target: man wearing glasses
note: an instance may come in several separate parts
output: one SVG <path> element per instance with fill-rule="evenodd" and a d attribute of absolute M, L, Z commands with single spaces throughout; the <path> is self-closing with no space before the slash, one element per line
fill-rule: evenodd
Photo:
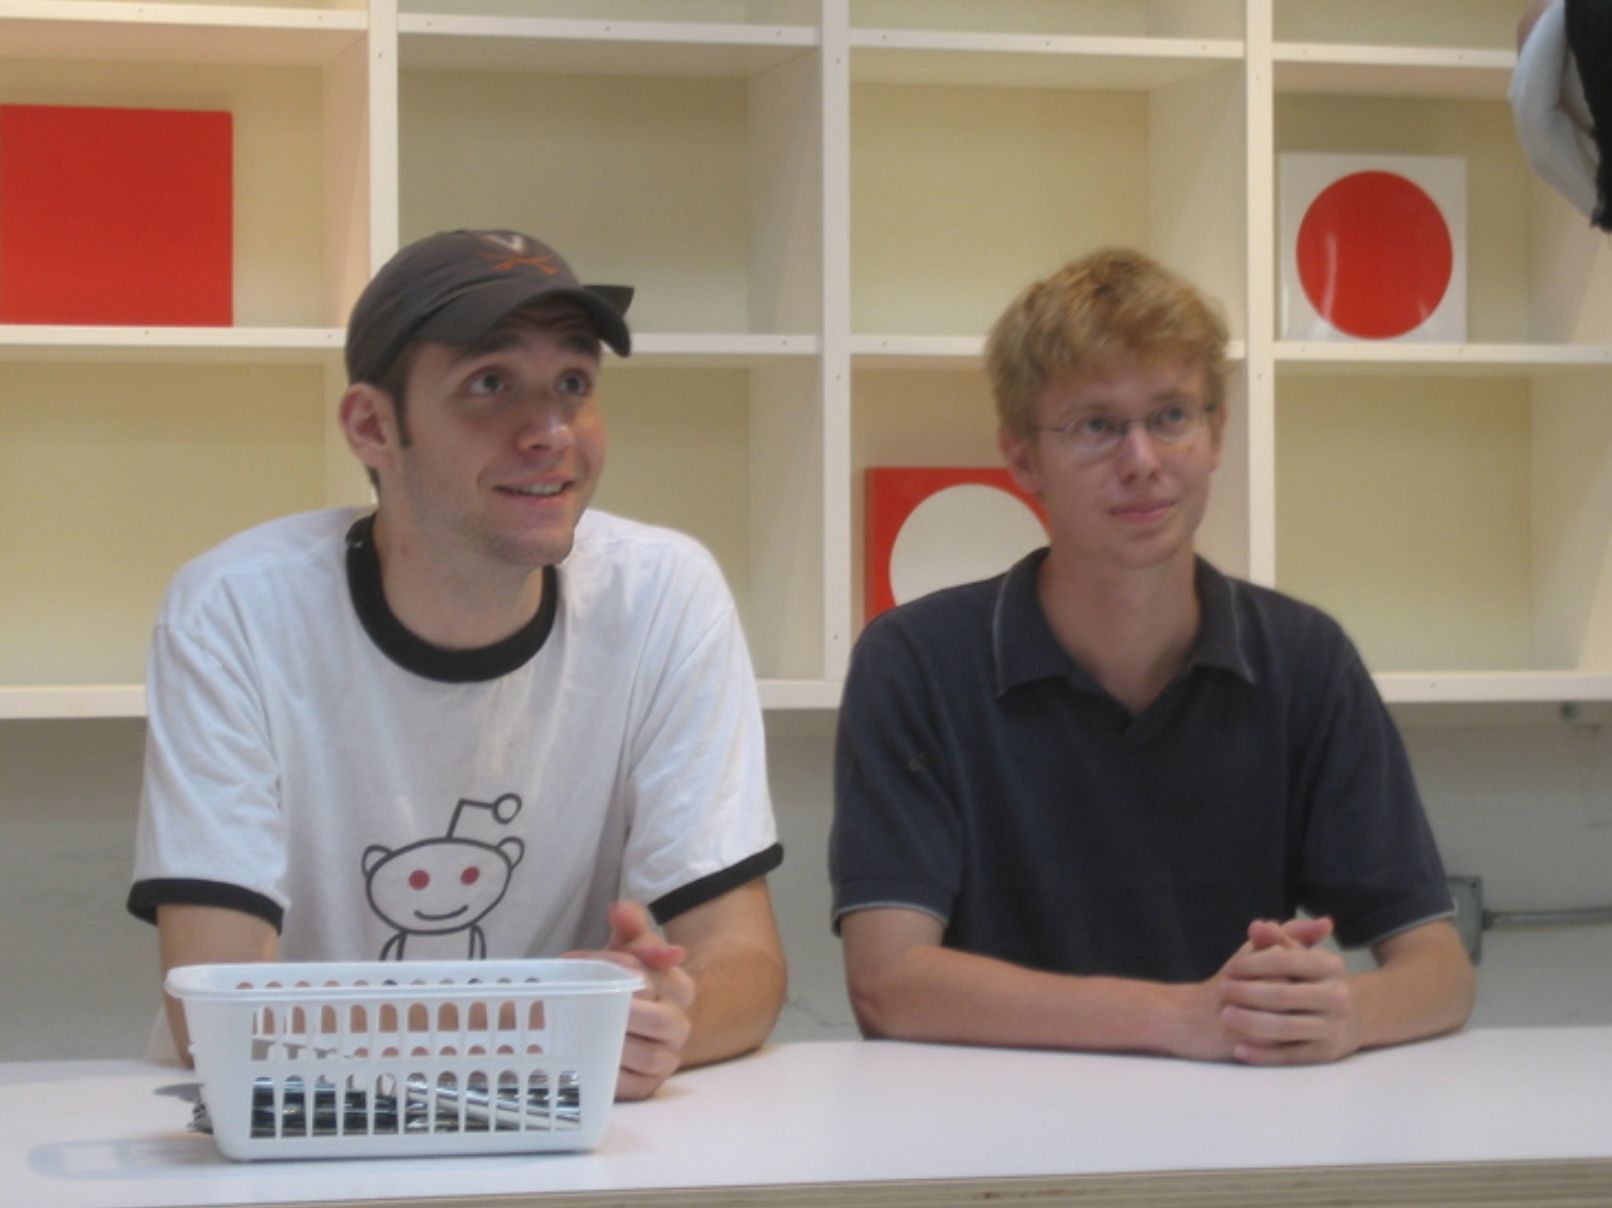
<path fill-rule="evenodd" d="M 991 330 L 986 361 L 1000 421 L 999 447 L 1017 483 L 1044 503 L 1051 542 L 996 579 L 936 593 L 875 618 L 855 649 L 840 716 L 831 865 L 851 998 L 864 1034 L 932 1041 L 1148 1052 L 1256 1064 L 1312 1064 L 1462 1026 L 1473 999 L 1473 971 L 1450 920 L 1452 904 L 1401 742 L 1357 653 L 1336 624 L 1316 609 L 1223 575 L 1193 552 L 1225 431 L 1225 324 L 1195 289 L 1138 252 L 1103 251 L 1026 288 Z M 1370 947 L 1376 968 L 1351 974 L 1325 938 Z"/>

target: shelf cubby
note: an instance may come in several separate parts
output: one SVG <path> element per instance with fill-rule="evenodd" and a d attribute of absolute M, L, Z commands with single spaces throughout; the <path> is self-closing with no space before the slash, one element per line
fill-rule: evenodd
<path fill-rule="evenodd" d="M 1612 669 L 1612 597 L 1612 415 L 1612 368 L 1574 364 L 1548 365 L 1532 358 L 1457 371 L 1430 363 L 1289 364 L 1280 375 L 1277 432 L 1278 587 L 1328 607 L 1353 634 L 1372 670 L 1393 677 L 1397 699 L 1448 699 L 1464 678 L 1489 676 L 1507 700 L 1560 689 L 1582 677 L 1601 685 Z"/>
<path fill-rule="evenodd" d="M 511 227 L 530 231 L 560 247 L 586 280 L 632 283 L 638 290 L 631 315 L 636 333 L 814 336 L 821 326 L 821 164 L 817 53 L 808 38 L 782 48 L 757 31 L 727 26 L 718 32 L 659 27 L 629 47 L 598 26 L 556 32 L 547 22 L 481 20 L 473 37 L 406 29 L 400 36 L 400 220 L 403 241 L 449 226 Z M 619 74 L 578 74 L 579 62 Z"/>
<path fill-rule="evenodd" d="M 1143 247 L 1191 273 L 1228 306 L 1228 315 L 1239 336 L 1244 292 L 1242 211 L 1245 183 L 1243 76 L 1239 65 L 1214 58 L 1197 59 L 1193 73 L 1155 87 L 1134 79 L 1131 87 L 1035 87 L 972 83 L 928 83 L 906 82 L 920 73 L 893 69 L 893 58 L 920 65 L 932 51 L 852 51 L 851 140 L 851 326 L 863 349 L 866 337 L 978 338 L 1022 286 L 1072 257 L 1110 243 Z M 1067 66 L 1086 61 L 1078 52 L 1059 58 Z"/>
<path fill-rule="evenodd" d="M 0 97 L 13 104 L 226 110 L 232 115 L 234 154 L 234 328 L 331 328 L 344 323 L 347 305 L 368 273 L 368 175 L 357 155 L 367 140 L 366 60 L 361 28 L 311 29 L 294 23 L 248 27 L 140 20 L 117 26 L 108 42 L 97 36 L 103 26 L 70 19 L 32 20 L 14 18 L 0 5 Z M 304 15 L 294 10 L 269 10 L 282 23 Z M 77 12 L 75 0 L 63 0 L 62 12 Z M 135 47 L 118 32 L 143 35 Z M 131 15 L 164 6 L 130 6 Z M 281 35 L 293 35 L 294 48 L 281 46 Z"/>
<path fill-rule="evenodd" d="M 823 656 L 823 418 L 817 402 L 820 368 L 816 358 L 781 357 L 762 367 L 612 363 L 605 370 L 600 397 L 610 443 L 606 466 L 595 503 L 606 510 L 682 530 L 703 542 L 720 563 L 740 611 L 758 675 L 765 679 L 823 680 Z"/>
<path fill-rule="evenodd" d="M 1368 0 L 1271 0 L 1273 38 L 1277 44 L 1326 44 L 1361 48 L 1361 54 L 1373 49 L 1413 47 L 1514 52 L 1516 27 L 1525 5 L 1509 0 Z"/>
<path fill-rule="evenodd" d="M 317 364 L 180 364 L 148 361 L 80 362 L 0 359 L 0 560 L 8 586 L 0 596 L 0 683 L 23 689 L 138 684 L 143 678 L 148 637 L 165 585 L 179 565 L 234 533 L 280 515 L 358 498 L 359 490 L 334 437 L 327 367 Z"/>
<path fill-rule="evenodd" d="M 1468 342 L 1475 345 L 1605 344 L 1612 333 L 1612 258 L 1604 242 L 1592 239 L 1584 220 L 1534 178 L 1518 146 L 1510 111 L 1504 101 L 1283 93 L 1274 106 L 1277 152 L 1367 153 L 1457 157 L 1465 163 L 1467 208 Z"/>

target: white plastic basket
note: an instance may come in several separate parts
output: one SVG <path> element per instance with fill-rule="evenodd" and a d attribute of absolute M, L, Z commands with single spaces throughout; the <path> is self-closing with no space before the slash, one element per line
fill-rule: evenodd
<path fill-rule="evenodd" d="M 219 1149 L 232 1159 L 454 1154 L 588 1149 L 601 1141 L 614 1093 L 631 996 L 643 984 L 638 975 L 603 961 L 567 960 L 241 964 L 181 966 L 168 972 L 166 988 L 182 1001 L 204 1100 Z"/>

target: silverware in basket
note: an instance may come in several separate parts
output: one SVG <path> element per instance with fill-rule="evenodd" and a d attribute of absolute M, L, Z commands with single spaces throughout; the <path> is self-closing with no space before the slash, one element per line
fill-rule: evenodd
<path fill-rule="evenodd" d="M 275 1079 L 258 1078 L 253 1083 L 251 1136 L 255 1138 L 422 1133 L 480 1132 L 521 1129 L 560 1130 L 577 1128 L 580 1121 L 580 1084 L 575 1074 L 561 1073 L 553 1093 L 547 1085 L 532 1086 L 524 1097 L 513 1091 L 490 1092 L 473 1087 L 463 1089 L 446 1083 L 433 1086 L 420 1074 L 404 1079 L 405 1093 L 400 1101 L 395 1091 L 342 1088 L 322 1079 L 314 1082 L 311 1097 L 305 1080 L 293 1075 L 280 1083 L 277 1100 Z M 194 1106 L 191 1130 L 211 1134 L 213 1126 L 204 1101 Z"/>

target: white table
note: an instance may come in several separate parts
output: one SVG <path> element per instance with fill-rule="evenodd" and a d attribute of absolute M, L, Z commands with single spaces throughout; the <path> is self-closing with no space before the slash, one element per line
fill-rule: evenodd
<path fill-rule="evenodd" d="M 185 1072 L 134 1062 L 0 1063 L 0 1203 L 19 1208 L 145 1208 L 149 1206 L 392 1203 L 437 1199 L 463 1204 L 697 1203 L 936 1204 L 1006 1201 L 1179 1204 L 1216 1194 L 1222 1204 L 1612 1203 L 1612 1028 L 1481 1030 L 1418 1045 L 1362 1054 L 1333 1067 L 1267 1070 L 1142 1058 L 851 1042 L 781 1046 L 733 1063 L 680 1074 L 654 1101 L 615 1107 L 604 1146 L 591 1154 L 234 1164 L 219 1157 L 209 1138 L 186 1132 L 190 1105 L 161 1090 L 190 1080 Z"/>

